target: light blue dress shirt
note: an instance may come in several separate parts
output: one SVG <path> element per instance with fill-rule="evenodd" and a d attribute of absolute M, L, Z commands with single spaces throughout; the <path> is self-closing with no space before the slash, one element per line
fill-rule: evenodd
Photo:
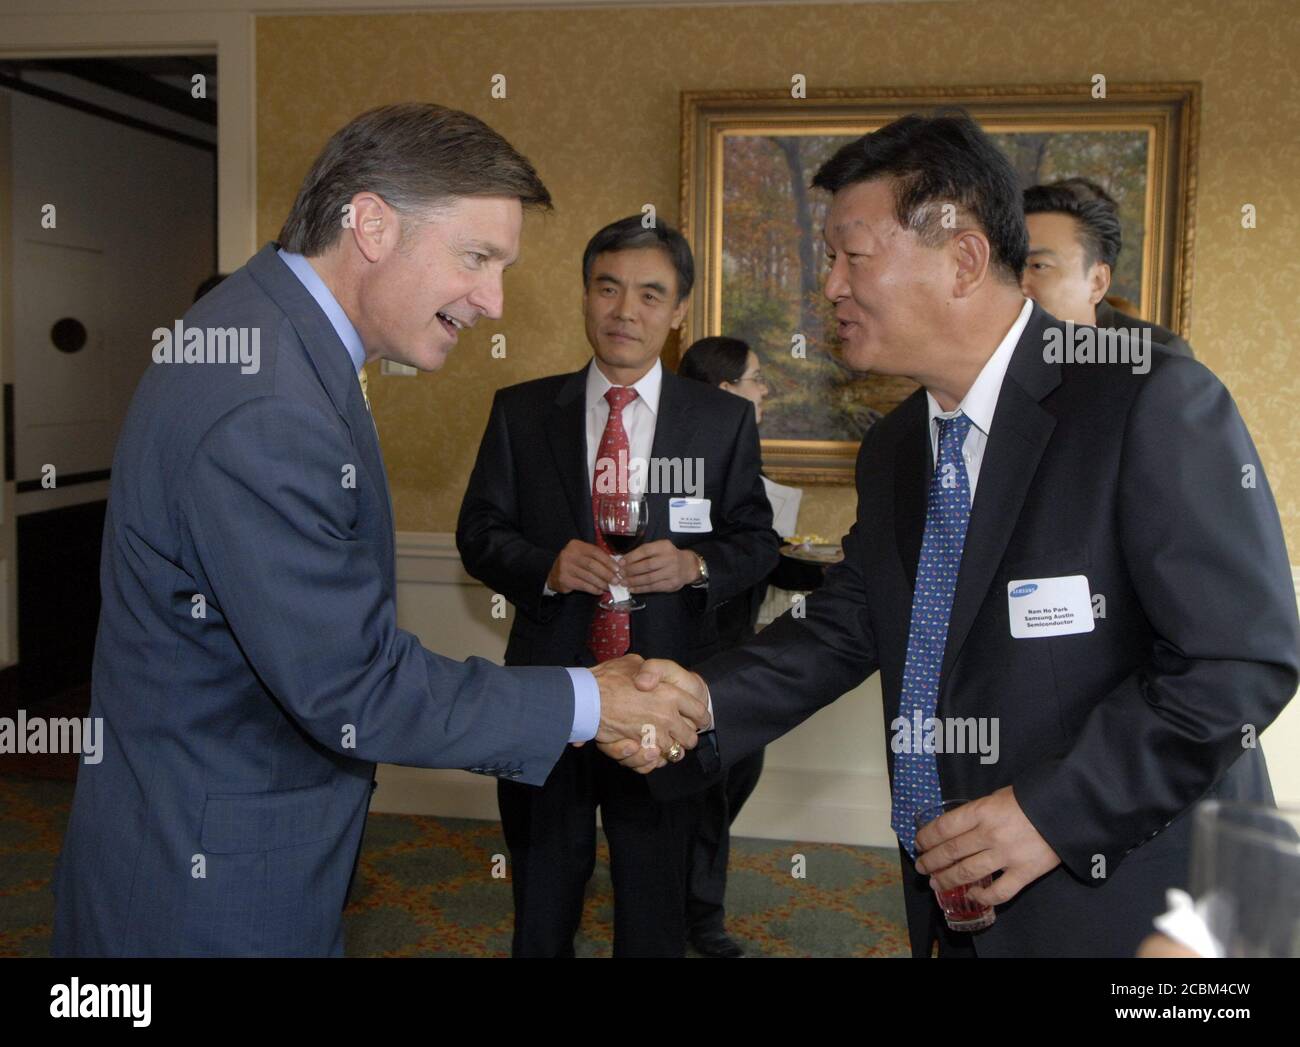
<path fill-rule="evenodd" d="M 364 347 L 355 328 L 338 302 L 305 256 L 279 249 L 278 254 L 303 285 L 325 314 L 348 352 L 358 374 L 366 361 Z M 589 670 L 580 668 L 566 668 L 574 686 L 574 716 L 569 742 L 586 741 L 594 738 L 598 730 L 600 717 L 600 701 L 599 688 L 594 676 Z"/>

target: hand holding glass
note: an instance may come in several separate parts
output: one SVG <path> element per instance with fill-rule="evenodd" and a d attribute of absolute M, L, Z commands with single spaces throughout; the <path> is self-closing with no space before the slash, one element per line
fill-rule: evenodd
<path fill-rule="evenodd" d="M 644 494 L 597 494 L 595 498 L 595 515 L 596 525 L 619 567 L 618 583 L 622 582 L 621 567 L 623 555 L 633 550 L 644 537 L 648 520 L 648 501 Z M 643 609 L 646 605 L 628 594 L 625 599 L 616 599 L 612 591 L 601 599 L 599 606 L 604 610 L 631 611 Z"/>
<path fill-rule="evenodd" d="M 991 874 L 978 881 L 945 891 L 934 890 L 949 929 L 969 932 L 983 929 L 993 925 L 996 915 L 993 907 L 979 904 L 966 895 L 971 887 L 988 887 L 993 883 Z M 965 804 L 967 800 L 949 800 L 939 804 L 924 808 L 914 816 L 915 827 L 918 832 L 926 825 L 943 815 Z"/>

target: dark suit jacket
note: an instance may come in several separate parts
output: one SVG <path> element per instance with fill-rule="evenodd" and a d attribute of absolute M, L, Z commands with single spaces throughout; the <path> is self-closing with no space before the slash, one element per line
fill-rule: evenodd
<path fill-rule="evenodd" d="M 563 670 L 507 670 L 480 659 L 459 662 L 433 654 L 395 624 L 394 528 L 381 452 L 349 355 L 320 308 L 270 245 L 190 309 L 185 327 L 243 327 L 260 334 L 260 368 L 249 375 L 230 363 L 152 364 L 138 386 L 116 448 L 102 552 L 102 607 L 94 661 L 91 715 L 104 718 L 103 762 L 81 767 L 56 881 L 54 952 L 64 955 L 341 955 L 341 913 L 365 822 L 376 760 L 427 767 L 464 767 L 540 784 L 564 749 L 573 724 L 572 686 Z"/>
<path fill-rule="evenodd" d="M 591 663 L 585 640 L 598 597 L 580 592 L 545 597 L 544 584 L 558 552 L 573 538 L 595 542 L 586 446 L 585 369 L 498 390 L 460 513 L 456 540 L 466 571 L 509 599 L 516 608 L 505 659 L 510 665 Z M 710 574 L 708 587 L 640 595 L 647 607 L 631 614 L 631 652 L 693 664 L 718 650 L 716 608 L 747 593 L 777 562 L 779 545 L 759 471 L 760 449 L 753 409 L 747 401 L 701 383 L 679 378 L 664 370 L 652 451 L 653 458 L 703 459 L 703 497 L 711 500 L 712 533 L 672 533 L 669 528 L 668 493 L 649 493 L 650 519 L 643 544 L 665 538 L 704 557 Z"/>
<path fill-rule="evenodd" d="M 1191 806 L 1207 795 L 1271 801 L 1261 750 L 1243 747 L 1244 724 L 1262 731 L 1292 697 L 1300 674 L 1296 606 L 1278 514 L 1254 446 L 1229 394 L 1215 376 L 1195 361 L 1157 349 L 1145 376 L 1121 365 L 1044 363 L 1043 330 L 1059 323 L 1036 305 L 1005 376 L 981 467 L 954 602 L 940 684 L 937 716 L 998 718 L 1001 758 L 985 765 L 977 755 L 940 754 L 937 764 L 945 797 L 975 799 L 1009 784 L 1026 814 L 1064 863 L 999 908 L 995 925 L 972 939 L 980 955 L 1132 955 L 1169 886 L 1186 883 Z M 869 429 L 857 461 L 858 519 L 844 542 L 845 559 L 806 602 L 806 618 L 783 617 L 738 651 L 724 653 L 698 668 L 711 688 L 719 753 L 724 767 L 769 742 L 880 670 L 887 737 L 898 710 L 932 457 L 923 389 Z M 1090 633 L 1028 639 L 1010 637 L 1008 581 L 1085 574 L 1091 593 L 1105 596 L 1105 615 Z M 906 861 L 904 876 L 914 951 L 928 956 L 932 893 Z M 1245 466 L 1253 468 L 1254 485 L 1242 486 Z"/>
<path fill-rule="evenodd" d="M 759 614 L 768 589 L 768 583 L 765 579 L 720 607 L 717 613 L 717 629 L 720 651 L 737 646 L 752 637 L 755 633 Z"/>
<path fill-rule="evenodd" d="M 1176 354 L 1195 358 L 1190 344 L 1173 331 L 1160 325 L 1120 312 L 1103 299 L 1096 307 L 1096 324 L 1097 328 L 1118 329 L 1133 328 L 1151 330 L 1151 340 Z"/>

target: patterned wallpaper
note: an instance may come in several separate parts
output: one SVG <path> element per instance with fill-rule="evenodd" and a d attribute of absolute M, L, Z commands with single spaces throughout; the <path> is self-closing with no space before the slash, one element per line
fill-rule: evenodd
<path fill-rule="evenodd" d="M 589 356 L 580 315 L 580 254 L 597 227 L 653 201 L 670 222 L 678 215 L 680 90 L 785 87 L 797 71 L 814 87 L 1071 82 L 1102 72 L 1112 81 L 1200 80 L 1203 86 L 1191 340 L 1201 359 L 1224 379 L 1252 430 L 1280 506 L 1293 562 L 1300 556 L 1300 366 L 1300 257 L 1294 247 L 1300 223 L 1300 85 L 1292 69 L 1300 44 L 1295 0 L 1247 0 L 1227 6 L 1210 0 L 1094 0 L 1083 8 L 1074 0 L 965 0 L 956 3 L 791 7 L 693 7 L 339 16 L 263 17 L 257 20 L 257 176 L 259 237 L 274 237 L 311 160 L 331 132 L 365 107 L 423 98 L 476 113 L 499 130 L 536 165 L 556 201 L 556 213 L 526 219 L 521 262 L 507 277 L 505 318 L 465 334 L 442 372 L 410 378 L 371 376 L 370 392 L 388 463 L 399 530 L 451 531 L 495 388 L 580 366 Z M 806 489 L 801 529 L 837 535 L 852 521 L 852 489 L 821 487 Z M 495 331 L 507 333 L 507 359 L 488 355 Z M 1257 207 L 1257 229 L 1241 229 L 1241 206 Z M 508 98 L 491 99 L 491 78 L 506 75 Z"/>

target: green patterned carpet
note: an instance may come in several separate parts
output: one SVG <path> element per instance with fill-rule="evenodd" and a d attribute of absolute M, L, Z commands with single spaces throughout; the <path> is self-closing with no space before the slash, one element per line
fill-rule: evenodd
<path fill-rule="evenodd" d="M 369 817 L 357 889 L 345 915 L 348 954 L 352 956 L 508 956 L 513 912 L 508 878 L 493 878 L 493 855 L 506 854 L 499 823 L 473 820 L 374 814 Z M 728 928 L 756 956 L 906 956 L 907 951 L 897 850 L 735 838 L 732 845 L 728 892 Z M 0 956 L 48 956 L 53 903 L 48 884 L 61 843 L 72 793 L 70 781 L 0 777 Z M 607 849 L 602 840 L 595 876 L 589 887 L 576 953 L 581 956 L 610 956 L 612 933 L 612 898 Z M 804 855 L 804 878 L 791 876 L 793 855 Z"/>

